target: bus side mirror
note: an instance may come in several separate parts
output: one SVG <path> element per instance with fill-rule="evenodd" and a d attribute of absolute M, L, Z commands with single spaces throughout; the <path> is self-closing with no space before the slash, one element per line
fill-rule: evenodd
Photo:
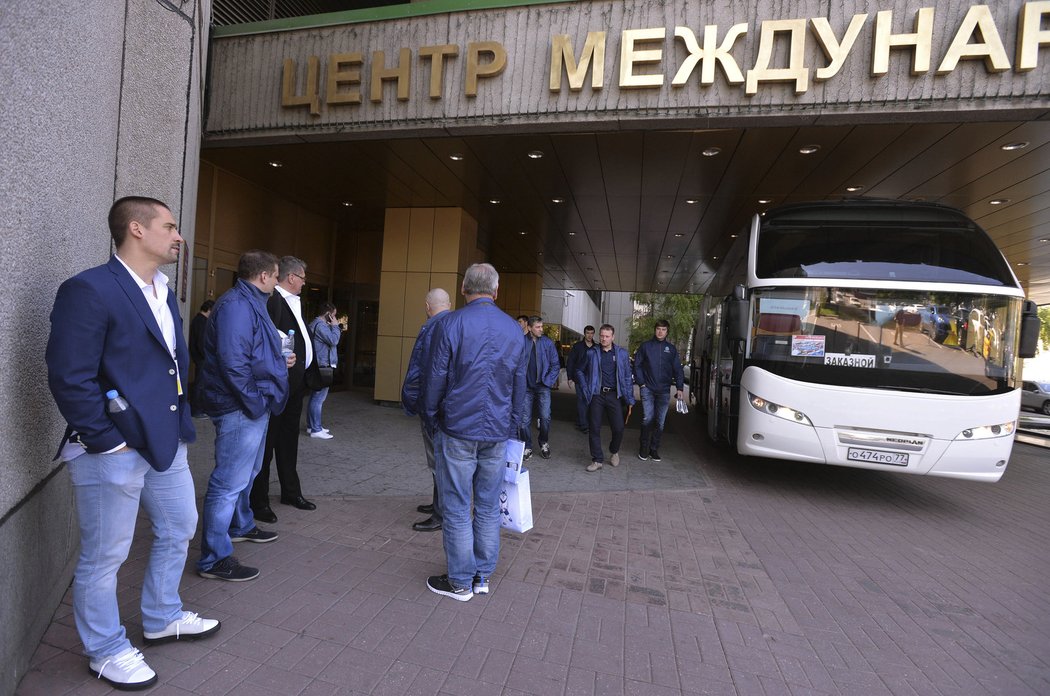
<path fill-rule="evenodd" d="M 749 333 L 750 316 L 749 315 L 749 302 L 745 299 L 733 299 L 727 301 L 727 320 L 726 329 L 728 341 L 745 341 Z"/>
<path fill-rule="evenodd" d="M 1019 358 L 1030 358 L 1035 357 L 1037 351 L 1041 327 L 1041 323 L 1038 313 L 1038 308 L 1035 302 L 1027 300 L 1023 302 L 1018 353 Z"/>

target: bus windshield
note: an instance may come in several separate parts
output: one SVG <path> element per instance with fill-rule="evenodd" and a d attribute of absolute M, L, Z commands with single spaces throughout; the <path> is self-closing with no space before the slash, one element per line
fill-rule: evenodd
<path fill-rule="evenodd" d="M 1001 254 L 985 234 L 975 234 L 974 228 L 942 225 L 892 224 L 884 220 L 869 224 L 838 220 L 819 224 L 800 225 L 797 221 L 774 221 L 763 227 L 757 252 L 756 275 L 763 278 L 806 278 L 908 281 L 974 284 L 1001 287 L 1015 287 L 1015 281 Z"/>
<path fill-rule="evenodd" d="M 1015 346 L 1022 300 L 1001 295 L 895 290 L 863 290 L 839 287 L 786 287 L 778 288 L 756 288 L 753 295 L 751 333 L 747 348 L 748 362 L 786 377 L 806 382 L 946 394 L 979 395 L 1003 393 L 1016 387 L 1015 362 L 1011 346 Z"/>

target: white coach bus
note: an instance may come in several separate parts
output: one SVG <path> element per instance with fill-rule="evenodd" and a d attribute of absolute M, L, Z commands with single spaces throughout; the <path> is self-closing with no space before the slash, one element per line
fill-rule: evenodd
<path fill-rule="evenodd" d="M 732 443 L 740 454 L 992 482 L 1002 477 L 1011 452 L 1020 404 L 1021 359 L 1034 355 L 1040 326 L 1034 303 L 1028 301 L 1004 257 L 984 231 L 958 210 L 935 204 L 863 199 L 788 205 L 754 217 L 749 229 L 739 235 L 703 302 L 696 329 L 691 391 L 706 415 L 709 436 Z"/>

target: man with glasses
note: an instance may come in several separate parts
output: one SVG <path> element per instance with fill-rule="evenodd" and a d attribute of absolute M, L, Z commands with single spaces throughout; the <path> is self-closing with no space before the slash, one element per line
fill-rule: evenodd
<path fill-rule="evenodd" d="M 269 495 L 270 461 L 275 458 L 281 490 L 280 502 L 304 510 L 316 510 L 316 505 L 303 497 L 297 470 L 297 460 L 303 399 L 306 393 L 305 372 L 313 360 L 313 349 L 302 313 L 300 294 L 306 282 L 306 263 L 293 256 L 283 256 L 279 262 L 279 273 L 277 286 L 267 303 L 267 311 L 275 326 L 283 336 L 294 330 L 294 353 L 297 359 L 289 371 L 289 394 L 287 404 L 283 412 L 270 418 L 262 467 L 254 482 L 251 493 L 251 506 L 256 520 L 269 523 L 277 522 L 277 518 L 270 506 Z"/>

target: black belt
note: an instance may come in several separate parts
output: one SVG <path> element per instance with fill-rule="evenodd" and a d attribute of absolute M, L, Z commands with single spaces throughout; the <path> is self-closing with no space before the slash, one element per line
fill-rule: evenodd
<path fill-rule="evenodd" d="M 614 388 L 610 387 L 601 387 L 601 393 L 608 393 L 614 390 Z"/>

